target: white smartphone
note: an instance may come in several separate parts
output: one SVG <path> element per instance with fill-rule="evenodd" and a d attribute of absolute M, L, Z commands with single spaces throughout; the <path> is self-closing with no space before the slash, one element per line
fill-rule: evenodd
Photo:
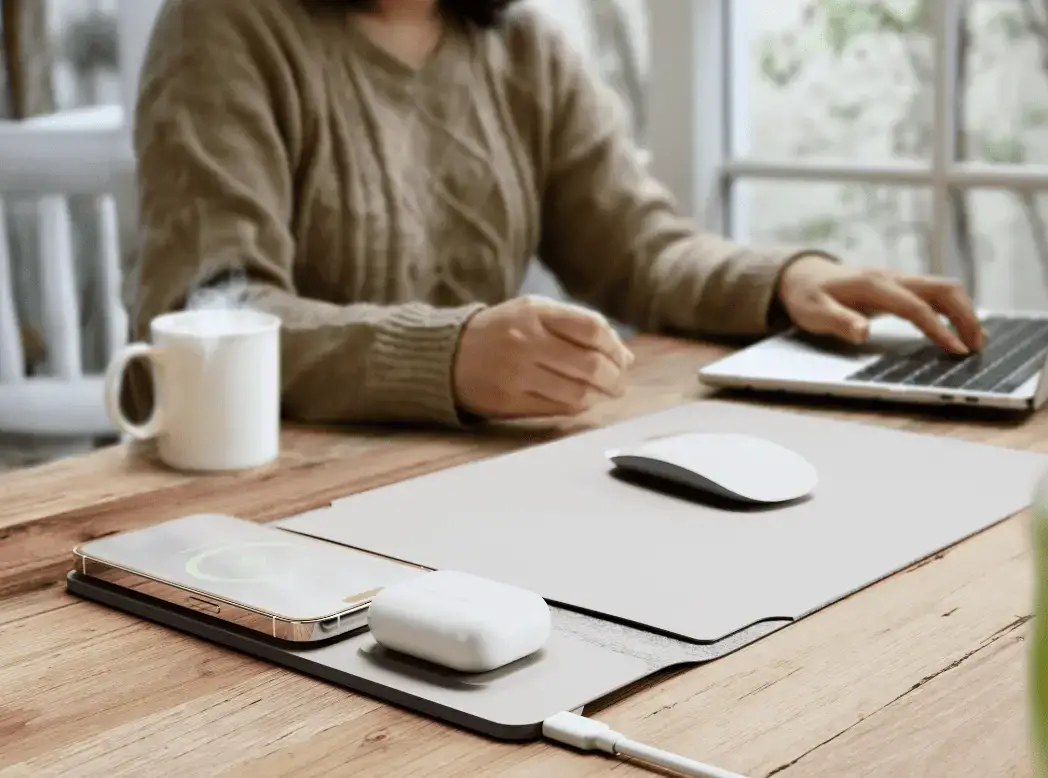
<path fill-rule="evenodd" d="M 284 530 L 219 514 L 199 514 L 88 542 L 74 549 L 76 568 L 80 573 L 283 640 L 298 642 L 326 640 L 361 629 L 367 622 L 367 609 L 374 595 L 384 588 L 428 571 L 422 568 Z"/>

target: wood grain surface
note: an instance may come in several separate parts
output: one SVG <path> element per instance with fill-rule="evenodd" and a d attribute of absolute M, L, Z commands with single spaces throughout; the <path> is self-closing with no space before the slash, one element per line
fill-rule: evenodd
<path fill-rule="evenodd" d="M 325 504 L 333 498 L 697 399 L 702 395 L 694 370 L 724 352 L 723 348 L 646 336 L 631 343 L 638 357 L 629 395 L 568 423 L 519 424 L 466 433 L 379 429 L 287 428 L 278 465 L 233 476 L 191 476 L 164 470 L 146 448 L 120 447 L 0 477 L 0 776 L 463 776 L 586 776 L 606 773 L 652 775 L 644 768 L 541 744 L 500 744 L 66 595 L 62 582 L 75 543 L 205 509 L 265 521 Z M 1019 516 L 712 665 L 658 677 L 635 693 L 604 704 L 599 717 L 632 736 L 752 776 L 879 776 L 902 778 L 1029 776 L 1024 675 L 1031 586 L 1025 522 Z M 1042 414 L 1023 420 L 952 411 L 758 400 L 787 408 L 1021 448 L 1048 450 L 1048 424 Z"/>

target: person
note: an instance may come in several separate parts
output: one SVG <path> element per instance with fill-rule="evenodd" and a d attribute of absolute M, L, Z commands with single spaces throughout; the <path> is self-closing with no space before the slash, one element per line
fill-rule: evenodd
<path fill-rule="evenodd" d="M 556 26 L 525 5 L 506 0 L 168 0 L 158 18 L 142 71 L 134 128 L 142 238 L 127 273 L 128 305 L 136 338 L 147 337 L 150 319 L 188 305 L 196 289 L 220 288 L 282 318 L 282 403 L 287 417 L 310 422 L 396 422 L 462 425 L 471 421 L 576 414 L 625 390 L 631 356 L 604 316 L 647 330 L 695 336 L 756 337 L 788 325 L 857 342 L 866 337 L 868 316 L 885 312 L 907 317 L 944 348 L 960 353 L 980 347 L 982 332 L 965 293 L 950 280 L 851 267 L 818 250 L 745 247 L 702 231 L 678 213 L 668 192 L 647 173 L 625 128 L 621 108 Z M 537 256 L 584 307 L 516 296 L 531 257 Z M 149 394 L 142 377 L 137 397 Z"/>

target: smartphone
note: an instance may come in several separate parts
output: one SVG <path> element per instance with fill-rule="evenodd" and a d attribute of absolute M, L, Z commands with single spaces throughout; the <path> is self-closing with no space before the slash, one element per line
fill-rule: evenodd
<path fill-rule="evenodd" d="M 184 517 L 139 530 L 109 536 L 80 545 L 73 551 L 77 571 L 84 575 L 214 617 L 281 640 L 300 642 L 327 640 L 364 628 L 371 599 L 383 588 L 428 571 L 423 568 L 288 531 L 219 514 L 203 514 Z"/>

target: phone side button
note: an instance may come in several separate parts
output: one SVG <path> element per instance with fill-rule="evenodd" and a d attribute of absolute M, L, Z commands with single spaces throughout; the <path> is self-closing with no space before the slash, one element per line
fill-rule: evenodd
<path fill-rule="evenodd" d="M 337 616 L 320 622 L 318 624 L 319 629 L 322 633 L 329 634 L 337 631 L 340 627 L 341 617 Z"/>
<path fill-rule="evenodd" d="M 210 602 L 194 596 L 188 596 L 185 601 L 187 606 L 197 611 L 212 615 L 218 615 L 222 608 L 216 603 Z"/>

